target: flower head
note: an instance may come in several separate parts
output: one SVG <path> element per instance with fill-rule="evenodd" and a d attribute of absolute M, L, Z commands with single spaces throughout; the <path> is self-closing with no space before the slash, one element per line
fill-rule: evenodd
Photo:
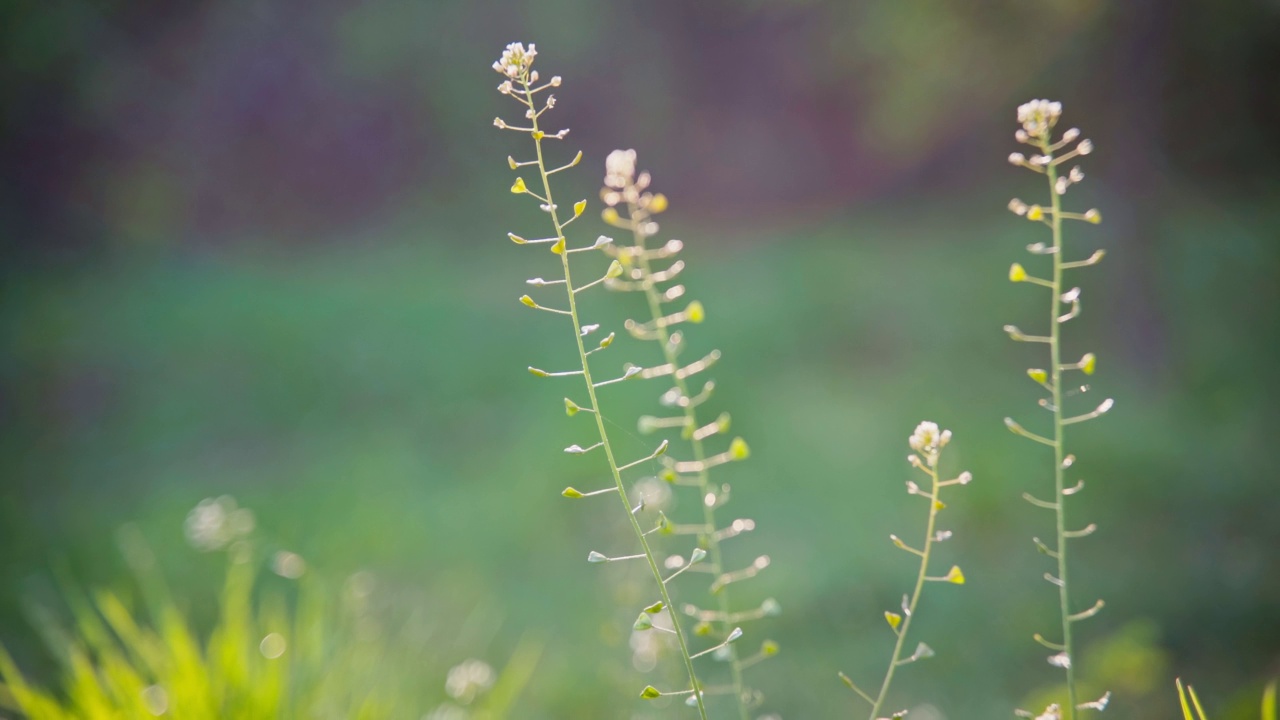
<path fill-rule="evenodd" d="M 919 424 L 909 439 L 910 447 L 923 455 L 927 464 L 931 467 L 936 464 L 940 449 L 948 443 L 952 433 L 948 430 L 940 430 L 936 423 L 925 421 Z"/>
<path fill-rule="evenodd" d="M 631 185 L 635 177 L 637 152 L 633 149 L 627 150 L 615 150 L 606 157 L 606 167 L 605 186 L 621 190 Z"/>
<path fill-rule="evenodd" d="M 536 56 L 536 45 L 532 43 L 526 49 L 522 43 L 517 42 L 507 45 L 500 59 L 492 64 L 494 70 L 513 80 L 520 80 L 526 76 Z"/>
<path fill-rule="evenodd" d="M 491 666 L 481 660 L 475 659 L 469 659 L 450 669 L 447 676 L 445 688 L 447 693 L 453 698 L 465 704 L 469 704 L 479 695 L 493 686 L 495 678 L 495 674 Z"/>
<path fill-rule="evenodd" d="M 1054 102 L 1043 99 L 1036 99 L 1019 106 L 1017 113 L 1017 120 L 1031 137 L 1046 138 L 1061 115 L 1062 107 L 1060 102 Z"/>
<path fill-rule="evenodd" d="M 198 550 L 205 552 L 219 550 L 251 534 L 255 524 L 253 514 L 249 509 L 238 508 L 234 499 L 229 496 L 223 496 L 216 499 L 205 499 L 188 513 L 185 523 L 185 531 L 188 541 Z"/>

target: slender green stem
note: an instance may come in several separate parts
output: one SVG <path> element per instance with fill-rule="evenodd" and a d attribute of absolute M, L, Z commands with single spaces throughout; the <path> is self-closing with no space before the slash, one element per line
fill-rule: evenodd
<path fill-rule="evenodd" d="M 668 612 L 688 674 L 692 691 L 701 720 L 708 720 L 703 694 L 694 667 L 685 634 L 669 595 L 660 567 L 631 506 L 605 425 L 593 382 L 582 332 L 571 275 L 568 248 L 564 247 L 560 255 L 573 330 L 586 388 L 600 438 L 623 509 L 642 548 L 644 556 L 658 587 L 661 599 Z M 524 79 L 522 83 L 524 91 L 524 101 L 533 112 L 532 124 L 538 168 L 546 202 L 558 238 L 564 238 L 563 225 L 559 220 L 556 206 L 554 202 L 542 148 L 542 137 L 539 130 L 537 112 L 528 81 Z"/>
<path fill-rule="evenodd" d="M 1045 167 L 1052 207 L 1051 226 L 1053 239 L 1050 317 L 1050 338 L 1049 342 L 1054 430 L 1054 476 L 1059 598 L 1063 639 L 1062 644 L 1066 659 L 1068 703 L 1063 710 L 1063 720 L 1073 720 L 1077 703 L 1075 677 L 1075 656 L 1072 646 L 1068 577 L 1064 482 L 1064 425 L 1061 383 L 1060 321 L 1064 254 L 1060 195 L 1056 189 L 1057 177 L 1056 167 L 1051 160 Z M 1041 149 L 1045 156 L 1052 157 L 1047 133 L 1041 141 Z"/>
<path fill-rule="evenodd" d="M 897 639 L 888 667 L 879 692 L 872 706 L 869 720 L 876 720 L 888 694 L 896 668 L 901 662 L 901 656 L 912 620 L 926 580 L 931 550 L 934 541 L 936 518 L 939 508 L 938 496 L 940 488 L 936 467 L 924 470 L 931 476 L 931 490 L 929 498 L 929 512 L 924 543 L 921 551 L 918 575 L 900 627 L 896 629 Z"/>
<path fill-rule="evenodd" d="M 664 315 L 658 290 L 651 278 L 652 270 L 649 259 L 644 252 L 646 235 L 641 227 L 647 216 L 635 203 L 629 203 L 629 222 L 637 251 L 636 258 L 643 275 L 642 284 L 651 315 L 655 322 L 657 341 L 662 348 L 665 362 L 673 368 L 678 368 L 676 350 L 669 342 L 669 334 L 665 325 L 658 321 Z M 705 452 L 702 441 L 692 431 L 699 427 L 696 408 L 691 402 L 683 407 L 686 426 L 691 432 L 690 443 L 694 459 L 699 465 L 697 477 L 701 497 L 705 498 L 711 490 L 709 472 L 705 465 Z M 724 568 L 720 542 L 716 535 L 716 521 L 714 508 L 706 502 L 701 502 L 705 523 L 708 529 L 707 538 L 708 563 L 713 576 L 719 576 Z M 744 692 L 742 666 L 734 643 L 727 646 L 733 687 L 741 720 L 749 720 L 749 710 Z M 727 636 L 732 630 L 729 595 L 727 587 L 717 592 L 722 635 Z M 683 396 L 690 397 L 687 381 L 677 373 L 673 372 L 674 383 Z"/>

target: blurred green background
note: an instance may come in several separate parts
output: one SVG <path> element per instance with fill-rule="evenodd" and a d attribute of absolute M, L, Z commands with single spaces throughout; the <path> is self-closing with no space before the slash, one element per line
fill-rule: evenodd
<path fill-rule="evenodd" d="M 894 702 L 924 717 L 1005 717 L 1059 679 L 1029 636 L 1056 623 L 1055 597 L 1029 536 L 1051 534 L 1050 519 L 1017 498 L 1049 486 L 1043 453 L 1003 429 L 1003 416 L 1040 421 L 1025 367 L 1043 364 L 1036 347 L 1008 343 L 1002 324 L 1037 328 L 1042 295 L 1006 281 L 1007 266 L 1042 234 L 1004 209 L 1009 197 L 1043 198 L 1040 179 L 1009 167 L 1016 105 L 1033 97 L 1055 98 L 1097 148 L 1068 204 L 1102 209 L 1104 225 L 1071 228 L 1070 247 L 1109 252 L 1099 269 L 1081 273 L 1085 315 L 1067 327 L 1065 354 L 1098 353 L 1092 397 L 1116 397 L 1115 411 L 1070 433 L 1087 488 L 1070 512 L 1102 529 L 1077 545 L 1074 582 L 1081 605 L 1104 596 L 1108 609 L 1084 630 L 1082 664 L 1089 689 L 1112 688 L 1117 718 L 1170 718 L 1175 673 L 1191 680 L 1220 717 L 1251 717 L 1262 682 L 1280 672 L 1280 506 L 1270 454 L 1280 365 L 1280 137 L 1280 5 L 1262 0 L 984 0 L 544 2 L 12 0 L 0 9 L 0 640 L 36 678 L 54 683 L 53 664 L 22 608 L 57 605 L 51 567 L 62 564 L 84 585 L 124 585 L 129 573 L 112 540 L 119 526 L 136 521 L 194 615 L 209 617 L 222 566 L 182 541 L 185 513 L 204 497 L 230 494 L 257 514 L 259 531 L 337 576 L 367 569 L 444 625 L 482 618 L 487 629 L 441 649 L 443 667 L 475 655 L 499 666 L 523 636 L 543 637 L 546 649 L 515 718 L 648 717 L 637 688 L 661 676 L 633 671 L 627 642 L 636 586 L 582 562 L 588 550 L 625 547 L 626 536 L 607 511 L 564 502 L 558 490 L 594 479 L 559 448 L 582 439 L 583 426 L 562 417 L 563 388 L 529 377 L 526 365 L 553 367 L 570 356 L 558 326 L 516 304 L 525 278 L 553 271 L 549 256 L 510 244 L 505 232 L 540 233 L 540 214 L 506 192 L 522 139 L 491 127 L 505 105 L 490 65 L 508 41 L 537 42 L 541 72 L 565 77 L 550 123 L 573 128 L 564 159 L 583 148 L 583 167 L 560 176 L 562 197 L 595 197 L 608 150 L 633 146 L 672 202 L 662 232 L 686 240 L 687 283 L 710 317 L 688 334 L 694 351 L 721 348 L 715 408 L 730 411 L 754 455 L 720 474 L 735 490 L 726 516 L 755 518 L 759 529 L 729 548 L 739 563 L 766 552 L 774 565 L 738 593 L 743 605 L 776 596 L 785 614 L 752 631 L 780 642 L 783 654 L 751 672 L 770 712 L 797 719 L 862 711 L 834 676 L 839 669 L 869 684 L 891 648 L 880 614 L 907 589 L 914 568 L 884 537 L 919 532 L 918 508 L 903 494 L 907 434 L 923 418 L 955 431 L 951 463 L 976 475 L 943 517 L 956 536 L 941 551 L 966 569 L 967 586 L 931 589 L 915 631 L 939 656 L 902 674 Z M 654 410 L 659 387 L 629 387 L 611 405 L 627 446 L 634 416 Z M 644 311 L 633 296 L 598 295 L 589 313 L 609 323 Z M 604 230 L 591 211 L 574 230 L 586 240 Z M 605 366 L 642 351 L 627 340 Z"/>

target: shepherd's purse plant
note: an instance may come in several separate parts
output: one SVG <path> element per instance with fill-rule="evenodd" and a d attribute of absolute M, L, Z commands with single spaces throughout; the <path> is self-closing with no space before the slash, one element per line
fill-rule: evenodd
<path fill-rule="evenodd" d="M 1036 242 L 1026 247 L 1030 255 L 1049 258 L 1049 277 L 1032 276 L 1019 262 L 1009 268 L 1009 281 L 1040 286 L 1048 291 L 1048 335 L 1032 335 L 1010 324 L 1004 328 L 1013 341 L 1041 344 L 1047 348 L 1048 369 L 1028 368 L 1027 376 L 1048 393 L 1037 404 L 1051 414 L 1051 429 L 1047 436 L 1031 431 L 1012 418 L 1004 419 L 1011 432 L 1052 449 L 1053 494 L 1047 501 L 1027 491 L 1022 497 L 1034 507 L 1050 511 L 1055 517 L 1055 536 L 1052 545 L 1033 537 L 1037 550 L 1056 561 L 1056 572 L 1046 572 L 1043 578 L 1057 588 L 1061 633 L 1055 641 L 1037 633 L 1033 639 L 1053 652 L 1047 662 L 1065 671 L 1067 703 L 1061 707 L 1051 706 L 1042 717 L 1074 718 L 1078 710 L 1104 710 L 1111 694 L 1085 702 L 1079 702 L 1076 679 L 1078 666 L 1073 625 L 1096 615 L 1105 605 L 1100 599 L 1088 608 L 1076 610 L 1069 588 L 1069 541 L 1090 535 L 1098 528 L 1093 522 L 1077 528 L 1068 524 L 1067 499 L 1084 489 L 1083 480 L 1068 486 L 1066 476 L 1077 459 L 1066 451 L 1066 427 L 1099 417 L 1113 408 L 1110 397 L 1083 414 L 1068 415 L 1065 404 L 1071 397 L 1082 395 L 1090 389 L 1073 375 L 1093 376 L 1097 356 L 1087 351 L 1075 361 L 1063 361 L 1062 327 L 1081 313 L 1081 288 L 1066 286 L 1066 271 L 1095 266 L 1105 254 L 1101 249 L 1082 259 L 1068 260 L 1064 236 L 1064 220 L 1098 224 L 1102 217 L 1096 208 L 1082 213 L 1063 210 L 1062 199 L 1073 186 L 1085 178 L 1080 166 L 1065 167 L 1068 162 L 1091 153 L 1094 145 L 1075 128 L 1068 129 L 1055 139 L 1055 128 L 1063 111 L 1060 103 L 1037 99 L 1018 107 L 1015 139 L 1036 151 L 1028 157 L 1016 151 L 1008 157 L 1009 162 L 1045 177 L 1049 199 L 1046 205 L 1028 204 L 1016 198 L 1009 202 L 1011 212 L 1049 228 L 1050 242 Z"/>
<path fill-rule="evenodd" d="M 943 487 L 966 485 L 972 481 L 972 474 L 965 470 L 954 478 L 944 480 L 939 466 L 942 450 L 951 442 L 951 430 L 940 430 L 936 422 L 920 422 L 907 442 L 914 452 L 906 458 L 910 465 L 924 474 L 928 481 L 927 488 L 912 480 L 906 481 L 906 492 L 912 496 L 918 496 L 927 501 L 928 512 L 920 548 L 914 547 L 896 535 L 890 535 L 890 540 L 895 547 L 918 557 L 919 567 L 911 594 L 902 596 L 901 612 L 885 611 L 884 618 L 896 638 L 880 687 L 874 696 L 861 688 L 842 672 L 838 676 L 852 691 L 870 706 L 869 720 L 877 720 L 885 706 L 897 668 L 934 656 L 935 652 L 928 644 L 919 641 L 910 655 L 904 655 L 911 623 L 917 612 L 924 587 L 929 581 L 963 585 L 966 579 L 959 566 L 953 564 L 947 573 L 937 576 L 928 574 L 934 545 L 952 538 L 952 531 L 938 528 L 938 514 L 947 507 L 941 498 Z M 906 714 L 905 709 L 891 714 L 895 719 Z"/>

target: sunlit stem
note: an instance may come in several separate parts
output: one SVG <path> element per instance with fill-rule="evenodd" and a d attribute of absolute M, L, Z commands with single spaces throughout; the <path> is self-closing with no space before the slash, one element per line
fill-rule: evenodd
<path fill-rule="evenodd" d="M 1050 219 L 1053 252 L 1051 256 L 1053 268 L 1050 310 L 1049 314 L 1050 338 L 1049 342 L 1054 430 L 1053 435 L 1055 507 L 1057 539 L 1058 588 L 1062 633 L 1062 650 L 1068 658 L 1065 669 L 1068 701 L 1062 709 L 1064 720 L 1073 720 L 1078 702 L 1075 676 L 1077 659 L 1073 651 L 1070 600 L 1068 581 L 1068 550 L 1066 540 L 1064 489 L 1064 427 L 1062 406 L 1060 340 L 1061 326 L 1057 319 L 1063 313 L 1060 306 L 1063 287 L 1063 243 L 1061 198 L 1056 189 L 1058 164 L 1073 155 L 1074 150 L 1048 164 L 1046 176 L 1052 207 Z M 1043 153 L 1047 156 L 1052 153 L 1047 132 L 1040 142 Z"/>
<path fill-rule="evenodd" d="M 897 639 L 879 693 L 873 701 L 869 720 L 877 720 L 880 716 L 880 711 L 888 694 L 896 669 L 901 664 L 903 650 L 911 623 L 915 615 L 916 608 L 926 582 L 931 550 L 934 543 L 936 519 L 940 503 L 932 499 L 929 503 L 929 510 L 923 547 L 919 552 L 920 562 L 916 582 L 908 603 L 904 611 L 901 626 L 895 629 Z M 931 477 L 931 493 L 936 499 L 939 489 L 939 477 L 936 468 L 921 468 Z"/>
<path fill-rule="evenodd" d="M 602 414 L 597 412 L 594 416 L 607 459 L 621 502 L 656 583 L 662 600 L 667 607 L 673 607 L 660 567 L 628 499 Z M 562 252 L 560 256 L 576 344 L 591 408 L 600 408 L 592 378 L 574 292 L 568 253 Z M 709 720 L 699 682 L 693 665 L 684 631 L 677 616 L 671 612 L 671 619 L 675 633 L 701 720 Z M 536 118 L 533 122 L 537 164 L 550 215 L 557 237 L 563 237 L 563 227 L 553 200 L 549 178 Z M 524 102 L 533 110 L 532 93 L 527 76 L 521 80 L 525 95 Z"/>
<path fill-rule="evenodd" d="M 647 214 L 633 203 L 628 206 L 628 228 L 634 237 L 637 264 L 644 278 L 642 284 L 654 327 L 654 338 L 662 349 L 665 361 L 673 367 L 678 367 L 677 350 L 671 343 L 667 326 L 660 320 L 664 317 L 661 295 L 653 280 L 654 274 L 645 246 L 646 236 L 644 229 Z M 735 646 L 731 643 L 727 648 L 733 693 L 737 701 L 740 720 L 749 720 L 750 714 L 744 690 L 741 660 Z M 713 491 L 702 438 L 694 435 L 690 440 L 698 486 L 702 497 Z M 719 538 L 713 533 L 707 536 L 706 549 L 708 553 L 707 568 L 718 577 L 723 571 L 723 557 Z M 729 593 L 722 587 L 718 597 L 718 606 L 724 620 L 720 623 L 721 633 L 725 635 L 733 631 L 729 622 L 730 610 Z M 690 427 L 699 427 L 695 403 L 684 403 L 682 407 L 686 425 Z M 672 378 L 681 397 L 691 397 L 685 376 L 677 372 Z M 704 522 L 707 527 L 716 527 L 715 507 L 706 503 L 699 503 L 703 506 Z"/>

